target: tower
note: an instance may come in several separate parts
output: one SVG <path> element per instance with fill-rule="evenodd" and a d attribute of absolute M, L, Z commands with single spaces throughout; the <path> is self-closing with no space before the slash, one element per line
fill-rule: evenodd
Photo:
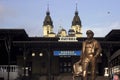
<path fill-rule="evenodd" d="M 43 37 L 55 37 L 55 33 L 53 31 L 53 22 L 51 18 L 49 10 L 49 5 L 46 13 L 46 16 L 43 23 Z"/>
<path fill-rule="evenodd" d="M 82 37 L 81 28 L 82 27 L 80 18 L 78 14 L 77 5 L 76 3 L 76 8 L 75 15 L 73 19 L 71 29 L 73 29 L 75 33 L 75 35 L 74 33 L 75 37 Z"/>

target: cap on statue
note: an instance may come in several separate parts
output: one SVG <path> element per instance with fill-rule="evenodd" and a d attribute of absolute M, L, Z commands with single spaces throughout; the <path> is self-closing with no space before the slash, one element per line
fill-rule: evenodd
<path fill-rule="evenodd" d="M 91 30 L 87 30 L 86 34 L 93 34 L 95 33 Z"/>

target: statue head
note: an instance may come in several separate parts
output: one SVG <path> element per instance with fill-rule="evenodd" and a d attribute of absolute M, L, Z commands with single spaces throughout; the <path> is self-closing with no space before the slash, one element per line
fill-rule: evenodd
<path fill-rule="evenodd" d="M 93 38 L 94 34 L 95 33 L 91 30 L 87 30 L 86 32 L 87 38 Z"/>

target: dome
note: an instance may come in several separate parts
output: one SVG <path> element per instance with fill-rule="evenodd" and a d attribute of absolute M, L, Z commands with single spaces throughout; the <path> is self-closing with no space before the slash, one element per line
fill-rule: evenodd
<path fill-rule="evenodd" d="M 72 29 L 69 29 L 68 33 L 69 32 L 76 32 Z"/>

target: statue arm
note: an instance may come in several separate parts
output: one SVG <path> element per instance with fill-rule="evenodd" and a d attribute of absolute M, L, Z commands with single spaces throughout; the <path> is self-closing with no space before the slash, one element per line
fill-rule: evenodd
<path fill-rule="evenodd" d="M 96 42 L 95 46 L 96 50 L 96 55 L 94 56 L 95 58 L 98 57 L 102 50 L 99 42 Z"/>

